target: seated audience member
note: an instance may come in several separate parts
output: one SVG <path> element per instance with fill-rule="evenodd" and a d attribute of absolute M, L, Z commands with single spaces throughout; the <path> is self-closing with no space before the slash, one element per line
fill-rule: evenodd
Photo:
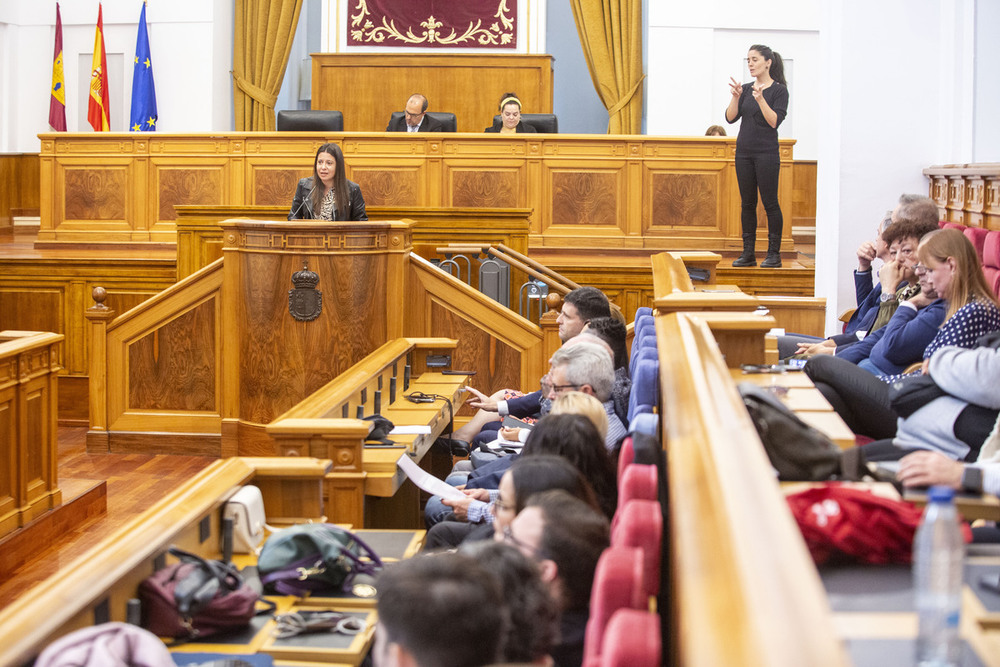
<path fill-rule="evenodd" d="M 365 202 L 359 185 L 346 178 L 344 159 L 341 148 L 337 144 L 328 143 L 320 146 L 315 156 L 313 176 L 301 179 L 298 183 L 287 220 L 314 219 L 330 221 L 360 221 L 367 220 Z"/>
<path fill-rule="evenodd" d="M 705 136 L 712 137 L 726 137 L 727 133 L 723 127 L 719 125 L 711 125 L 706 131 Z"/>
<path fill-rule="evenodd" d="M 959 230 L 943 229 L 926 235 L 918 248 L 919 268 L 928 284 L 947 304 L 944 322 L 924 352 L 924 364 L 939 349 L 946 346 L 972 348 L 981 336 L 1000 330 L 1000 308 L 995 297 L 987 285 L 978 257 L 970 241 Z M 855 433 L 877 439 L 892 438 L 896 431 L 896 416 L 889 402 L 888 386 L 901 376 L 891 375 L 877 377 L 841 358 L 818 355 L 806 364 L 805 371 L 816 386 Z"/>
<path fill-rule="evenodd" d="M 441 505 L 452 509 L 457 520 L 473 522 L 492 521 L 493 517 L 489 510 L 483 490 L 496 490 L 503 475 L 519 458 L 541 454 L 550 454 L 564 457 L 581 472 L 591 485 L 597 497 L 599 505 L 609 518 L 613 516 L 617 503 L 617 489 L 615 466 L 605 447 L 597 429 L 590 420 L 574 414 L 550 414 L 538 422 L 529 436 L 521 455 L 513 455 L 502 458 L 479 469 L 470 476 L 463 490 L 467 498 L 460 501 L 452 500 L 440 500 Z M 425 509 L 425 518 L 429 525 L 448 517 L 443 511 L 434 516 Z"/>
<path fill-rule="evenodd" d="M 926 349 L 934 339 L 944 320 L 948 302 L 939 298 L 930 283 L 927 272 L 914 266 L 912 270 L 907 266 L 901 274 L 908 285 L 899 291 L 903 298 L 886 324 L 857 343 L 837 349 L 836 356 L 850 362 L 875 375 L 890 375 L 904 372 L 909 366 L 922 360 Z M 910 283 L 916 276 L 916 285 L 911 290 Z"/>
<path fill-rule="evenodd" d="M 858 307 L 845 326 L 843 332 L 821 341 L 800 340 L 797 350 L 790 345 L 796 340 L 794 336 L 779 337 L 779 356 L 784 358 L 793 353 L 807 357 L 817 354 L 841 354 L 846 348 L 878 330 L 888 322 L 899 303 L 912 295 L 912 291 L 905 291 L 906 283 L 905 267 L 914 263 L 907 249 L 915 250 L 921 238 L 928 233 L 938 229 L 938 211 L 936 203 L 927 196 L 903 194 L 899 199 L 899 203 L 878 228 L 875 243 L 865 242 L 857 249 L 858 268 L 854 273 L 855 290 Z M 879 283 L 872 288 L 872 262 L 876 257 L 885 262 L 879 273 Z M 897 252 L 902 248 L 902 256 L 897 257 Z"/>
<path fill-rule="evenodd" d="M 428 101 L 426 97 L 420 94 L 412 94 L 404 107 L 403 117 L 390 121 L 386 128 L 386 132 L 440 132 L 444 130 L 442 124 L 433 118 L 426 116 Z"/>
<path fill-rule="evenodd" d="M 615 405 L 615 412 L 624 424 L 627 420 L 629 396 L 631 389 L 631 379 L 629 375 L 629 363 L 627 347 L 627 330 L 624 323 L 612 317 L 605 318 L 593 318 L 584 328 L 583 333 L 593 334 L 605 342 L 612 350 L 615 375 L 615 381 L 612 391 L 612 399 Z"/>
<path fill-rule="evenodd" d="M 980 346 L 974 348 L 942 347 L 929 358 L 926 371 L 942 393 L 899 421 L 893 440 L 877 441 L 866 446 L 865 456 L 873 460 L 897 458 L 912 451 L 923 450 L 939 453 L 954 461 L 979 462 L 1000 462 L 1000 436 L 998 420 L 1000 411 L 1000 349 L 996 348 L 998 335 L 980 338 Z"/>
<path fill-rule="evenodd" d="M 375 667 L 475 667 L 495 663 L 501 654 L 509 620 L 506 616 L 502 593 L 496 578 L 473 558 L 454 553 L 407 559 L 386 568 L 378 578 L 378 621 L 372 654 Z M 448 632 L 442 632 L 442 623 L 446 619 Z"/>
<path fill-rule="evenodd" d="M 454 431 L 453 439 L 469 442 L 488 424 L 509 415 L 520 418 L 534 418 L 547 414 L 547 392 L 538 391 L 522 396 L 517 396 L 509 390 L 502 390 L 489 397 L 469 386 L 469 391 L 475 396 L 466 403 L 479 411 L 466 424 Z M 610 304 L 604 293 L 594 287 L 584 286 L 571 291 L 565 296 L 557 322 L 560 341 L 564 344 L 582 332 L 583 328 L 593 319 L 601 317 L 610 317 Z M 500 428 L 498 423 L 492 430 Z M 509 400 L 503 400 L 506 395 Z"/>
<path fill-rule="evenodd" d="M 559 630 L 559 611 L 554 600 L 542 580 L 538 565 L 529 557 L 523 554 L 514 546 L 491 540 L 485 540 L 461 546 L 460 553 L 474 558 L 494 575 L 499 582 L 504 605 L 510 618 L 510 623 L 503 645 L 502 663 L 548 665 L 550 651 L 558 640 Z"/>
<path fill-rule="evenodd" d="M 501 534 L 516 514 L 521 511 L 527 498 L 538 492 L 559 488 L 585 501 L 596 509 L 600 509 L 595 493 L 581 471 L 563 456 L 548 454 L 535 454 L 545 449 L 539 447 L 516 460 L 503 475 L 496 490 L 479 489 L 468 496 L 483 502 L 491 502 L 492 522 L 471 523 L 459 521 L 444 521 L 433 526 L 428 530 L 424 550 L 451 548 L 466 543 L 494 538 L 495 534 Z"/>
<path fill-rule="evenodd" d="M 521 103 L 516 94 L 512 92 L 502 94 L 499 105 L 500 117 L 499 125 L 495 123 L 483 131 L 487 133 L 511 134 L 518 133 L 536 133 L 536 128 L 521 121 Z"/>
<path fill-rule="evenodd" d="M 561 641 L 550 653 L 557 667 L 579 667 L 582 662 L 584 634 L 588 618 L 590 597 L 597 562 L 604 549 L 609 546 L 609 524 L 607 518 L 582 501 L 561 490 L 553 490 L 536 494 L 529 498 L 524 509 L 514 517 L 503 536 L 503 540 L 515 546 L 524 554 L 539 563 L 542 579 L 547 584 L 561 611 L 560 629 Z"/>

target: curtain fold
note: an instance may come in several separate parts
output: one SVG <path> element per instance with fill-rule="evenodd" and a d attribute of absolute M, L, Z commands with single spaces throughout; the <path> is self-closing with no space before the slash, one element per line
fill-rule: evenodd
<path fill-rule="evenodd" d="M 641 132 L 642 101 L 642 85 L 645 75 L 642 70 L 642 0 L 570 0 L 584 54 L 597 92 L 609 115 L 608 134 L 637 134 Z"/>
<path fill-rule="evenodd" d="M 274 131 L 276 127 L 274 108 L 285 72 L 302 5 L 302 0 L 236 0 L 233 70 L 235 131 Z"/>

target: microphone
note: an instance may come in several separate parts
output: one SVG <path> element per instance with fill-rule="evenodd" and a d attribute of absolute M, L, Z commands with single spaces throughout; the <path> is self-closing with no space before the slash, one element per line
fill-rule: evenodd
<path fill-rule="evenodd" d="M 315 189 L 315 185 L 312 186 L 307 194 L 300 203 L 293 213 L 292 219 L 300 219 L 299 214 L 302 210 L 304 205 L 309 204 L 309 216 L 311 220 L 314 217 L 313 214 L 311 202 L 311 196 Z"/>

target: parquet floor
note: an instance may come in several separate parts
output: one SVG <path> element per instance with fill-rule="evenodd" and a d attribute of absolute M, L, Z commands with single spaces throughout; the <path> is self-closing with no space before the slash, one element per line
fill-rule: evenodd
<path fill-rule="evenodd" d="M 29 589 L 50 576 L 149 507 L 184 481 L 215 460 L 209 457 L 124 454 L 87 454 L 85 444 L 86 427 L 60 427 L 58 477 L 66 502 L 82 489 L 92 485 L 94 480 L 107 480 L 107 513 L 65 533 L 44 550 L 37 558 L 15 571 L 13 575 L 0 583 L 0 609 L 12 602 Z"/>

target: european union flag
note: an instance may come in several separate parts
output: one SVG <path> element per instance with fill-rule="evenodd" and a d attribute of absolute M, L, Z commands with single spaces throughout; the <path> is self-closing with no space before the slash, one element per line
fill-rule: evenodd
<path fill-rule="evenodd" d="M 147 28 L 144 1 L 139 22 L 133 74 L 130 125 L 131 131 L 155 131 L 155 125 L 158 118 L 152 67 Z"/>

